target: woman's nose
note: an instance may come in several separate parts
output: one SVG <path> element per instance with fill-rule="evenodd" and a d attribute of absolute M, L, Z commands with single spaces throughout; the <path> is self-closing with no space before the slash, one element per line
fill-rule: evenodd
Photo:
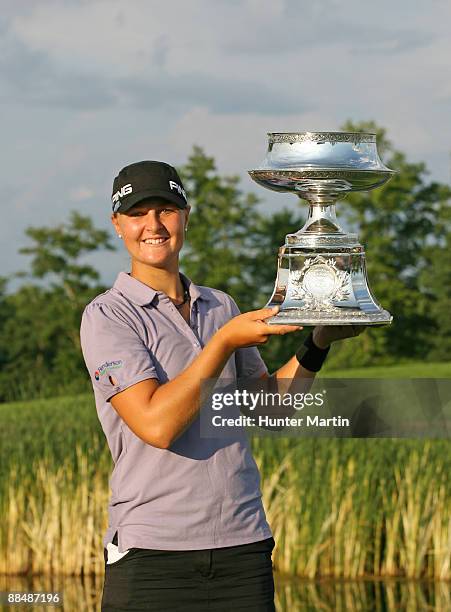
<path fill-rule="evenodd" d="M 146 216 L 146 226 L 150 229 L 154 230 L 163 226 L 160 219 L 159 214 L 154 210 L 149 210 Z"/>

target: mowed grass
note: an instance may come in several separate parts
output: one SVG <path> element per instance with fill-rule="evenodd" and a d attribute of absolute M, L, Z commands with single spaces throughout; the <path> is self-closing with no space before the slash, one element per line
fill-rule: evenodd
<path fill-rule="evenodd" d="M 267 515 L 277 542 L 274 558 L 276 568 L 285 573 L 312 578 L 326 576 L 346 578 L 373 576 L 408 576 L 414 578 L 451 579 L 450 515 L 451 503 L 451 456 L 449 440 L 327 439 L 257 438 L 252 440 L 253 450 L 262 475 L 262 492 Z M 109 450 L 98 420 L 92 395 L 0 405 L 0 510 L 3 519 L 0 525 L 0 573 L 59 573 L 76 575 L 103 572 L 102 537 L 107 523 L 108 481 L 112 466 Z M 436 371 L 425 376 L 440 376 Z"/>
<path fill-rule="evenodd" d="M 417 378 L 451 378 L 451 362 L 437 363 L 423 363 L 414 362 L 397 365 L 333 370 L 328 370 L 327 367 L 318 375 L 323 378 L 396 378 L 402 379 Z"/>

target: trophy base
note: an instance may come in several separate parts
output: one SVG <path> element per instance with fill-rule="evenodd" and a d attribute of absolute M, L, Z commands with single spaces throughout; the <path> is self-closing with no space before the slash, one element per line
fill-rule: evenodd
<path fill-rule="evenodd" d="M 394 318 L 388 311 L 384 310 L 374 313 L 367 313 L 358 309 L 351 308 L 347 309 L 336 308 L 339 312 L 310 311 L 300 308 L 292 308 L 280 312 L 265 322 L 270 325 L 295 325 L 312 326 L 321 325 L 325 326 L 346 325 L 380 326 L 390 324 Z M 268 308 L 272 305 L 268 303 Z"/>
<path fill-rule="evenodd" d="M 287 235 L 287 242 L 279 251 L 278 271 L 274 291 L 266 307 L 280 306 L 279 313 L 267 320 L 268 324 L 313 326 L 318 325 L 352 325 L 375 326 L 386 325 L 392 322 L 392 315 L 380 306 L 372 294 L 368 285 L 364 251 L 354 235 L 338 234 L 311 235 L 301 232 L 294 235 Z"/>

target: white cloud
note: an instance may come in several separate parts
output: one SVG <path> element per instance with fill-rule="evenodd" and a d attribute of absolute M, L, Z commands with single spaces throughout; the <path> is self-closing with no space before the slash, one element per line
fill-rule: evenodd
<path fill-rule="evenodd" d="M 11 20 L 11 31 L 34 51 L 44 52 L 55 61 L 74 69 L 79 68 L 111 77 L 144 75 L 150 78 L 162 69 L 171 77 L 183 73 L 218 74 L 229 77 L 236 68 L 242 72 L 256 65 L 264 71 L 267 63 L 271 66 L 280 61 L 297 62 L 303 59 L 292 54 L 313 49 L 344 47 L 372 53 L 393 54 L 406 49 L 421 48 L 438 37 L 447 39 L 447 30 L 442 21 L 451 14 L 446 3 L 432 0 L 425 6 L 417 6 L 415 11 L 406 10 L 406 0 L 396 3 L 383 0 L 373 6 L 352 0 L 346 3 L 325 0 L 309 4 L 291 0 L 276 0 L 263 4 L 257 0 L 229 1 L 193 0 L 189 2 L 178 0 L 162 3 L 157 0 L 92 0 L 80 3 L 43 0 L 26 13 L 22 12 Z M 332 52 L 329 59 L 332 64 L 337 59 Z"/>
<path fill-rule="evenodd" d="M 80 186 L 75 188 L 69 192 L 69 199 L 76 203 L 91 199 L 95 196 L 95 191 L 92 189 L 84 186 Z"/>
<path fill-rule="evenodd" d="M 308 129 L 338 129 L 338 125 L 331 116 L 327 120 L 323 114 L 313 111 L 287 115 L 251 113 L 245 116 L 238 116 L 232 113 L 214 114 L 204 107 L 196 107 L 184 114 L 172 127 L 168 139 L 173 149 L 178 155 L 186 156 L 194 144 L 201 146 L 210 154 L 215 157 L 222 172 L 237 174 L 253 168 L 257 167 L 266 155 L 267 139 L 267 131 L 304 131 Z"/>
<path fill-rule="evenodd" d="M 376 3 L 363 3 L 359 0 L 321 0 L 309 3 L 296 0 L 172 0 L 163 4 L 160 0 L 4 0 L 0 17 L 0 102 L 5 120 L 1 135 L 9 150 L 3 167 L 8 183 L 12 231 L 3 231 L 0 256 L 10 260 L 20 234 L 27 225 L 51 224 L 65 219 L 72 202 L 107 225 L 112 178 L 122 166 L 140 159 L 162 159 L 175 164 L 183 164 L 194 143 L 216 158 L 219 171 L 242 176 L 242 187 L 259 193 L 271 209 L 291 202 L 291 198 L 268 193 L 251 183 L 245 171 L 259 164 L 265 154 L 267 131 L 338 129 L 346 119 L 372 119 L 388 129 L 388 137 L 413 160 L 426 160 L 435 178 L 449 180 L 449 114 L 451 95 L 451 38 L 448 31 L 451 20 L 451 4 L 446 0 L 412 4 L 409 0 L 380 0 Z"/>

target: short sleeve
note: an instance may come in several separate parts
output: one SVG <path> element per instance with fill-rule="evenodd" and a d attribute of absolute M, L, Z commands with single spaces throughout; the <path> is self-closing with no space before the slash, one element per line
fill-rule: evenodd
<path fill-rule="evenodd" d="M 84 359 L 94 388 L 108 401 L 116 394 L 141 381 L 158 377 L 151 354 L 135 329 L 129 324 L 123 316 L 108 305 L 94 302 L 86 306 L 82 319 L 80 333 L 81 345 Z"/>
<path fill-rule="evenodd" d="M 258 378 L 269 372 L 263 360 L 257 347 L 253 346 L 254 347 L 248 347 L 236 349 L 235 354 L 235 361 L 237 376 L 237 378 Z M 241 313 L 235 301 L 229 296 L 231 304 L 232 314 L 233 318 Z"/>

